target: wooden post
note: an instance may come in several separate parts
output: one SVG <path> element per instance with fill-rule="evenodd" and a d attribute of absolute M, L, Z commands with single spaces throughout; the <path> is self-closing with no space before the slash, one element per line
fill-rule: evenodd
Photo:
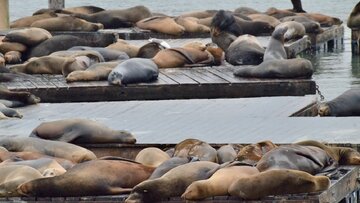
<path fill-rule="evenodd" d="M 8 0 L 0 0 L 0 29 L 9 29 L 9 4 Z"/>
<path fill-rule="evenodd" d="M 48 0 L 48 5 L 49 9 L 63 9 L 65 6 L 65 0 Z"/>
<path fill-rule="evenodd" d="M 360 53 L 360 47 L 359 43 L 360 35 L 360 30 L 356 29 L 353 28 L 351 31 L 351 42 L 352 54 L 357 55 L 359 55 Z"/>

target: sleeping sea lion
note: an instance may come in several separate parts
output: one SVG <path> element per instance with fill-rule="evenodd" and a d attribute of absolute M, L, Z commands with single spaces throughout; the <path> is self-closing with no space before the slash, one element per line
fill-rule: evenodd
<path fill-rule="evenodd" d="M 346 91 L 334 99 L 330 101 L 320 104 L 319 111 L 319 115 L 322 116 L 336 116 L 340 117 L 345 116 L 359 116 L 360 114 L 360 109 L 359 105 L 360 99 L 360 89 L 351 89 Z"/>

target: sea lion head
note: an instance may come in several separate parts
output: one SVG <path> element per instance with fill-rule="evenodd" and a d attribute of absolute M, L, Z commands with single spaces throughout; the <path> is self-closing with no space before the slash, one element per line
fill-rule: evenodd
<path fill-rule="evenodd" d="M 113 73 L 109 74 L 108 79 L 109 84 L 116 85 L 122 85 L 122 80 L 123 76 L 120 73 L 116 72 L 111 72 Z"/>
<path fill-rule="evenodd" d="M 318 114 L 321 116 L 330 116 L 331 112 L 330 107 L 329 105 L 325 103 L 321 103 L 319 106 L 318 110 Z"/>
<path fill-rule="evenodd" d="M 203 184 L 203 181 L 196 181 L 194 182 L 188 186 L 186 190 L 181 196 L 182 199 L 191 200 L 198 200 L 205 199 L 207 196 L 208 198 L 208 193 L 206 185 Z"/>
<path fill-rule="evenodd" d="M 272 34 L 272 38 L 273 38 L 280 41 L 284 42 L 284 36 L 287 31 L 288 31 L 288 27 L 284 26 L 286 27 L 280 27 L 276 28 Z"/>
<path fill-rule="evenodd" d="M 133 134 L 127 131 L 123 130 L 118 130 L 120 131 L 116 131 L 119 136 L 121 136 L 122 140 L 122 143 L 133 144 L 137 143 L 136 142 L 136 139 Z"/>
<path fill-rule="evenodd" d="M 333 147 L 332 149 L 339 154 L 339 159 L 338 161 L 340 165 L 360 165 L 360 153 L 354 149 L 346 147 Z"/>

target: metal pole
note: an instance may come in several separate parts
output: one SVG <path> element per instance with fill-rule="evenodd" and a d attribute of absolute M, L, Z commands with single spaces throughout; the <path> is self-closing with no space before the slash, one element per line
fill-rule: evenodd
<path fill-rule="evenodd" d="M 48 5 L 49 9 L 63 9 L 65 6 L 65 0 L 48 0 Z"/>
<path fill-rule="evenodd" d="M 9 4 L 8 0 L 0 0 L 0 29 L 9 29 Z"/>

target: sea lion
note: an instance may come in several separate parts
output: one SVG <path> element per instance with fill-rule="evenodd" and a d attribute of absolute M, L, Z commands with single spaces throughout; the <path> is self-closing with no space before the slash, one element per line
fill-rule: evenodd
<path fill-rule="evenodd" d="M 8 33 L 3 40 L 3 41 L 10 42 L 15 42 L 23 44 L 27 46 L 31 47 L 35 46 L 48 39 L 52 38 L 52 37 L 51 33 L 44 29 L 40 28 L 36 28 L 32 27 L 34 28 L 26 28 L 17 30 L 13 30 Z"/>
<path fill-rule="evenodd" d="M 307 172 L 313 175 L 333 170 L 338 166 L 338 162 L 334 159 L 324 150 L 318 147 L 310 146 L 305 146 L 294 144 L 289 145 L 282 145 L 278 147 L 273 149 L 267 153 L 265 153 L 262 157 L 257 163 L 256 167 L 261 171 L 265 171 L 273 169 L 289 169 L 298 170 L 302 171 Z"/>
<path fill-rule="evenodd" d="M 6 63 L 8 64 L 12 64 L 21 63 L 22 61 L 22 53 L 18 51 L 10 51 L 6 53 L 4 57 Z"/>
<path fill-rule="evenodd" d="M 308 33 L 313 33 L 318 34 L 324 32 L 324 31 L 321 27 L 319 23 L 308 18 L 304 16 L 289 16 L 280 19 L 281 22 L 293 21 L 301 23 L 305 28 L 305 32 Z"/>
<path fill-rule="evenodd" d="M 0 51 L 2 54 L 6 54 L 7 52 L 12 51 L 24 52 L 28 49 L 27 48 L 24 44 L 16 42 L 1 42 L 0 45 Z"/>
<path fill-rule="evenodd" d="M 161 50 L 165 48 L 158 43 L 156 42 L 150 42 L 140 47 L 140 48 L 136 57 L 141 58 L 152 58 Z"/>
<path fill-rule="evenodd" d="M 259 14 L 251 14 L 247 16 L 253 21 L 257 21 L 269 23 L 271 26 L 275 28 L 279 23 L 280 25 L 280 21 L 276 18 L 275 17 L 264 14 L 263 14 L 257 13 Z"/>
<path fill-rule="evenodd" d="M 21 118 L 24 116 L 16 110 L 11 108 L 6 107 L 4 104 L 0 103 L 0 112 L 7 117 L 14 117 Z"/>
<path fill-rule="evenodd" d="M 347 20 L 347 26 L 351 29 L 358 29 L 360 26 L 360 2 L 358 2 L 352 10 Z"/>
<path fill-rule="evenodd" d="M 21 196 L 21 194 L 19 194 L 17 190 L 18 186 L 24 183 L 32 180 L 37 179 L 43 178 L 43 177 L 39 171 L 31 167 L 27 166 L 10 165 L 8 166 L 1 166 L 0 169 L 1 176 L 0 179 L 0 196 L 2 197 L 6 197 Z"/>
<path fill-rule="evenodd" d="M 169 17 L 165 16 L 156 16 L 147 18 L 141 20 L 136 23 L 136 26 L 142 29 L 149 30 L 156 32 L 172 35 L 176 35 L 177 36 L 181 35 L 185 32 L 185 28 L 177 23 L 175 22 L 174 18 Z"/>
<path fill-rule="evenodd" d="M 92 120 L 82 119 L 65 119 L 48 122 L 43 122 L 38 126 L 31 132 L 30 137 L 42 138 L 43 139 L 73 143 L 79 144 L 80 143 L 121 143 L 134 144 L 136 140 L 133 135 L 129 132 L 122 130 L 114 130 L 101 123 Z"/>
<path fill-rule="evenodd" d="M 66 50 L 74 46 L 85 46 L 104 47 L 109 45 L 114 42 L 112 38 L 105 38 L 93 39 L 89 40 L 78 37 L 71 35 L 58 35 L 44 41 L 31 49 L 27 54 L 27 58 L 45 56 L 57 51 Z"/>
<path fill-rule="evenodd" d="M 330 101 L 323 103 L 320 104 L 319 109 L 319 115 L 322 116 L 335 116 L 339 117 L 350 116 L 359 116 L 360 114 L 360 108 L 358 104 L 359 104 L 360 100 L 360 89 L 351 89 L 346 91 L 334 99 Z"/>
<path fill-rule="evenodd" d="M 66 170 L 55 160 L 51 158 L 39 158 L 41 159 L 28 160 L 24 161 L 20 161 L 6 160 L 0 163 L 0 168 L 4 166 L 14 165 L 29 166 L 37 170 L 45 177 L 51 177 L 60 175 L 66 172 Z"/>
<path fill-rule="evenodd" d="M 135 186 L 128 197 L 125 201 L 125 203 L 129 203 L 142 202 L 147 203 L 160 201 L 161 199 L 165 199 L 176 196 L 180 196 L 191 183 L 195 181 L 209 178 L 219 167 L 219 165 L 215 163 L 206 161 L 200 161 L 196 162 L 193 162 L 178 166 L 172 169 L 165 174 L 159 178 L 145 181 Z"/>
<path fill-rule="evenodd" d="M 234 161 L 236 157 L 237 153 L 235 149 L 234 149 L 232 144 L 228 144 L 228 145 L 221 146 L 217 151 L 217 153 L 218 163 L 221 164 L 227 162 Z"/>
<path fill-rule="evenodd" d="M 273 149 L 277 147 L 275 144 L 268 140 L 260 142 L 259 142 L 255 144 L 251 144 L 244 147 L 240 150 L 236 157 L 236 160 L 246 163 L 250 164 L 251 165 L 255 165 L 263 156 L 265 154 Z"/>
<path fill-rule="evenodd" d="M 213 43 L 217 45 L 219 47 L 224 51 L 226 51 L 230 45 L 232 43 L 238 38 L 234 35 L 224 31 L 225 32 L 216 29 L 212 29 L 210 33 L 212 42 Z"/>
<path fill-rule="evenodd" d="M 171 157 L 171 158 L 167 160 L 162 163 L 157 167 L 149 178 L 149 180 L 159 178 L 166 173 L 172 169 L 178 166 L 191 162 L 199 161 L 200 160 L 196 157 L 184 157 L 186 158 L 178 157 Z"/>
<path fill-rule="evenodd" d="M 127 193 L 131 191 L 131 188 L 148 178 L 154 169 L 140 164 L 126 161 L 116 160 L 94 160 L 75 165 L 65 173 L 59 176 L 58 176 L 30 181 L 19 186 L 19 192 L 23 195 L 41 197 L 58 197 L 81 196 L 108 195 L 117 195 Z"/>
<path fill-rule="evenodd" d="M 0 85 L 0 99 L 12 101 L 17 102 L 17 106 L 23 106 L 31 104 L 35 104 L 40 102 L 40 98 L 37 97 L 29 92 L 23 91 L 12 91 L 8 90 L 5 86 Z"/>
<path fill-rule="evenodd" d="M 307 12 L 303 10 L 301 0 L 291 0 L 292 6 L 293 4 L 293 9 L 289 10 L 296 13 L 305 13 Z"/>
<path fill-rule="evenodd" d="M 82 50 L 91 50 L 96 51 L 101 54 L 105 61 L 123 60 L 129 59 L 129 56 L 125 52 L 107 48 L 99 47 L 80 46 L 76 46 L 74 47 L 70 47 L 72 48 L 68 49 L 69 51 Z"/>
<path fill-rule="evenodd" d="M 149 59 L 135 58 L 131 58 L 121 63 L 114 68 L 110 73 L 108 77 L 108 80 L 109 84 L 116 85 L 121 85 L 133 83 L 148 82 L 150 82 L 157 79 L 159 72 L 157 65 L 155 64 L 153 60 Z"/>
<path fill-rule="evenodd" d="M 186 32 L 195 33 L 208 33 L 210 32 L 210 28 L 207 26 L 203 25 L 199 23 L 198 24 L 198 19 L 191 17 L 184 17 L 178 16 L 180 17 L 175 18 L 175 22 L 180 25 L 184 27 Z"/>
<path fill-rule="evenodd" d="M 343 21 L 338 18 L 329 16 L 319 13 L 298 13 L 298 15 L 305 16 L 319 23 L 320 23 L 321 26 L 328 27 L 335 25 L 341 25 Z"/>
<path fill-rule="evenodd" d="M 291 16 L 295 16 L 296 14 L 296 13 L 286 10 L 282 10 L 272 7 L 268 9 L 266 9 L 268 10 L 264 13 L 270 16 L 272 16 L 278 19 L 280 19 L 284 17 Z"/>
<path fill-rule="evenodd" d="M 328 146 L 324 144 L 314 140 L 305 140 L 307 141 L 303 141 L 295 143 L 295 144 L 299 145 L 308 146 L 313 146 L 318 147 L 324 150 L 335 160 L 341 165 L 359 165 L 360 163 L 360 153 L 354 149 L 347 147 L 338 147 Z"/>
<path fill-rule="evenodd" d="M 251 35 L 246 34 L 240 36 L 233 42 L 230 45 L 226 50 L 225 53 L 225 57 L 227 62 L 233 65 L 256 65 L 260 64 L 263 60 L 264 54 L 266 52 L 259 42 L 256 37 Z"/>
<path fill-rule="evenodd" d="M 73 16 L 95 23 L 99 23 L 103 24 L 105 29 L 111 28 L 130 27 L 137 22 L 141 20 L 149 17 L 152 15 L 149 9 L 144 6 L 137 6 L 129 8 L 126 9 L 108 10 L 101 11 L 93 14 L 73 14 Z"/>
<path fill-rule="evenodd" d="M 30 27 L 32 23 L 37 22 L 35 21 L 49 18 L 57 17 L 57 14 L 54 12 L 48 12 L 46 13 L 45 13 L 37 15 L 29 16 L 17 19 L 17 20 L 11 22 L 10 24 L 10 28 L 21 28 Z"/>
<path fill-rule="evenodd" d="M 128 43 L 124 40 L 122 39 L 118 39 L 116 43 L 111 44 L 105 48 L 110 49 L 121 51 L 124 52 L 131 58 L 136 57 L 138 54 L 140 47 L 133 45 L 132 45 Z"/>
<path fill-rule="evenodd" d="M 209 43 L 205 45 L 206 47 L 206 52 L 210 53 L 213 59 L 212 64 L 212 65 L 217 66 L 224 64 L 225 58 L 225 53 L 222 48 L 221 48 L 214 43 Z"/>
<path fill-rule="evenodd" d="M 121 61 L 117 61 L 115 62 L 109 62 L 97 63 L 92 65 L 85 70 L 80 70 L 74 71 L 70 73 L 66 76 L 66 80 L 67 82 L 84 81 L 92 81 L 107 80 L 108 76 L 113 69 L 119 64 L 121 63 Z"/>
<path fill-rule="evenodd" d="M 298 22 L 294 21 L 286 21 L 288 22 L 283 22 L 276 27 L 276 29 L 285 28 L 286 26 L 287 30 L 284 35 L 285 42 L 293 39 L 299 39 L 303 37 L 306 33 L 306 30 L 304 25 Z"/>
<path fill-rule="evenodd" d="M 247 16 L 253 14 L 260 14 L 261 12 L 256 10 L 252 8 L 246 7 L 238 7 L 240 8 L 236 8 L 234 11 L 234 13 L 239 13 Z"/>
<path fill-rule="evenodd" d="M 279 60 L 271 60 L 265 61 L 259 65 L 255 67 L 246 67 L 237 69 L 234 73 L 235 76 L 241 77 L 264 78 L 311 78 L 314 70 L 310 61 L 306 59 L 298 58 L 293 59 Z"/>
<path fill-rule="evenodd" d="M 263 172 L 247 177 L 240 178 L 233 183 L 230 187 L 228 191 L 232 196 L 236 196 L 247 200 L 249 199 L 253 200 L 262 198 L 269 195 L 279 195 L 292 194 L 303 193 L 318 192 L 326 190 L 330 187 L 330 179 L 326 176 L 314 176 L 308 173 L 302 171 L 294 170 L 283 170 L 276 169 Z"/>
<path fill-rule="evenodd" d="M 50 18 L 36 21 L 30 25 L 32 26 L 30 27 L 35 27 L 42 28 L 49 31 L 96 31 L 100 29 L 103 29 L 104 27 L 102 24 L 98 23 L 91 23 L 85 20 L 81 19 L 71 16 L 62 16 L 58 17 Z"/>
<path fill-rule="evenodd" d="M 21 64 L 10 66 L 10 70 L 14 72 L 24 73 L 31 74 L 61 74 L 63 73 L 63 69 L 72 69 L 67 67 L 70 66 L 77 65 L 76 63 L 76 59 L 71 57 L 65 58 L 67 57 L 47 56 L 43 56 L 38 58 L 33 58 L 33 59 L 22 64 Z M 78 68 L 73 68 L 76 69 L 80 69 Z"/>
<path fill-rule="evenodd" d="M 137 155 L 135 159 L 135 161 L 140 163 L 146 166 L 153 167 L 155 168 L 162 164 L 162 163 L 170 158 L 168 154 L 160 149 L 155 147 L 149 147 L 141 150 Z"/>
<path fill-rule="evenodd" d="M 248 166 L 231 166 L 229 167 L 221 168 L 214 173 L 209 179 L 196 181 L 190 184 L 182 195 L 181 198 L 188 200 L 199 200 L 215 196 L 229 196 L 228 190 L 231 185 L 238 179 L 254 175 L 260 173 L 256 167 Z"/>
<path fill-rule="evenodd" d="M 199 160 L 204 161 L 209 161 L 213 162 L 218 163 L 217 156 L 217 151 L 211 146 L 207 143 L 203 141 L 196 139 L 186 139 L 180 142 L 175 146 L 174 157 L 186 157 L 193 156 L 199 158 Z"/>
<path fill-rule="evenodd" d="M 287 59 L 287 55 L 284 45 L 285 36 L 284 36 L 288 29 L 289 28 L 285 26 L 283 27 L 279 26 L 281 27 L 277 27 L 274 32 L 273 32 L 263 57 L 263 61 L 278 60 Z"/>
<path fill-rule="evenodd" d="M 73 162 L 78 163 L 91 160 L 96 159 L 96 157 L 94 153 L 86 149 L 76 145 L 68 143 L 56 141 L 45 140 L 36 138 L 29 137 L 23 138 L 4 138 L 0 140 L 0 146 L 4 147 L 8 150 L 17 152 L 24 151 L 37 152 L 56 157 L 63 158 L 67 159 Z"/>

